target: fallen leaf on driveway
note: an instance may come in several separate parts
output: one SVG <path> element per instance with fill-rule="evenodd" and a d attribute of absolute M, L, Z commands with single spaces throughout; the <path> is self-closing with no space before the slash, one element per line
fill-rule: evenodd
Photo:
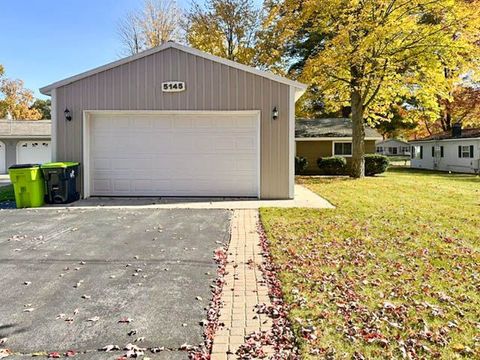
<path fill-rule="evenodd" d="M 201 301 L 203 300 L 202 297 L 198 296 L 197 295 L 195 299 Z"/>
<path fill-rule="evenodd" d="M 120 347 L 116 345 L 108 345 L 104 347 L 100 350 L 107 352 L 115 351 L 116 350 L 120 350 Z"/>
<path fill-rule="evenodd" d="M 82 298 L 85 299 L 91 299 L 91 296 L 89 295 L 82 295 Z"/>
<path fill-rule="evenodd" d="M 24 281 L 24 285 L 27 286 L 29 286 L 31 283 L 31 281 Z"/>
<path fill-rule="evenodd" d="M 62 319 L 67 315 L 62 313 L 58 315 L 57 315 L 56 319 Z"/>
<path fill-rule="evenodd" d="M 165 350 L 165 347 L 161 346 L 163 347 L 154 347 L 149 350 L 153 353 L 157 353 Z"/>
<path fill-rule="evenodd" d="M 99 320 L 100 318 L 97 316 L 95 316 L 86 320 L 89 322 L 95 322 Z"/>
<path fill-rule="evenodd" d="M 129 335 L 127 336 L 132 336 L 136 334 L 137 334 L 137 330 L 135 329 L 130 330 L 127 334 Z"/>
<path fill-rule="evenodd" d="M 22 311 L 24 312 L 32 312 L 36 309 L 32 308 L 27 308 Z"/>
<path fill-rule="evenodd" d="M 7 349 L 0 349 L 0 359 L 5 358 L 12 354 L 11 350 Z"/>
<path fill-rule="evenodd" d="M 145 339 L 145 337 L 139 337 L 135 339 L 134 342 L 143 342 Z"/>
<path fill-rule="evenodd" d="M 74 350 L 68 350 L 64 355 L 67 357 L 73 357 L 78 353 Z"/>
<path fill-rule="evenodd" d="M 124 317 L 122 318 L 117 322 L 122 323 L 129 323 L 133 321 L 134 320 L 128 317 Z"/>
<path fill-rule="evenodd" d="M 59 352 L 51 352 L 48 354 L 48 358 L 60 358 L 61 356 Z"/>
<path fill-rule="evenodd" d="M 8 340 L 8 338 L 6 337 L 2 338 L 0 340 L 0 345 L 1 345 L 5 344 Z"/>

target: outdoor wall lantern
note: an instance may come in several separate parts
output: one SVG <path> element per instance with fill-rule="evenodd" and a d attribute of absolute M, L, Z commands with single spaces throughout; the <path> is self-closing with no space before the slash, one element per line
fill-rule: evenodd
<path fill-rule="evenodd" d="M 65 108 L 64 115 L 65 115 L 65 119 L 68 121 L 71 121 L 72 119 L 71 113 L 69 109 L 67 108 Z"/>
<path fill-rule="evenodd" d="M 272 114 L 272 118 L 273 120 L 277 120 L 279 116 L 279 113 L 277 108 L 276 105 L 273 109 Z"/>

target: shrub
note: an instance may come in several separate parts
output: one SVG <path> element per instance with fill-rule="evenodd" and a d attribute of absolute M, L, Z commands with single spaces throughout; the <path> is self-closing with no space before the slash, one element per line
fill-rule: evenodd
<path fill-rule="evenodd" d="M 325 158 L 320 158 L 317 160 L 317 164 L 320 170 L 320 174 L 325 175 L 344 175 L 346 172 L 346 166 L 347 164 L 345 158 L 341 157 L 327 157 Z"/>
<path fill-rule="evenodd" d="M 383 155 L 370 154 L 366 154 L 365 157 L 365 175 L 368 176 L 374 176 L 374 175 L 382 173 L 386 171 L 389 165 L 389 158 Z"/>
<path fill-rule="evenodd" d="M 306 169 L 308 165 L 308 161 L 304 157 L 296 156 L 295 159 L 295 174 L 302 174 Z"/>

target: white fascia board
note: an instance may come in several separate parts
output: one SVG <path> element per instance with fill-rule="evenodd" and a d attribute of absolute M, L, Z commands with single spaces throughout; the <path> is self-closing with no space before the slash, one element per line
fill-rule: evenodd
<path fill-rule="evenodd" d="M 338 141 L 336 142 L 343 141 L 352 141 L 352 137 L 313 137 L 309 138 L 295 138 L 295 141 Z M 369 141 L 378 140 L 382 138 L 374 137 L 365 137 L 364 140 Z"/>
<path fill-rule="evenodd" d="M 438 142 L 455 141 L 465 141 L 480 140 L 480 138 L 478 137 L 474 137 L 472 138 L 454 138 L 446 139 L 428 140 L 414 140 L 409 142 L 408 144 L 412 145 L 424 143 Z"/>
<path fill-rule="evenodd" d="M 216 62 L 260 76 L 267 78 L 271 80 L 297 88 L 299 92 L 303 92 L 298 97 L 306 90 L 308 86 L 302 83 L 298 82 L 264 71 L 223 58 L 209 54 L 199 50 L 172 42 L 168 42 L 159 46 L 142 52 L 96 68 L 62 80 L 53 83 L 44 87 L 40 88 L 40 92 L 45 95 L 51 95 L 52 89 L 67 85 L 74 82 L 93 75 L 145 57 L 167 49 L 172 48 Z"/>

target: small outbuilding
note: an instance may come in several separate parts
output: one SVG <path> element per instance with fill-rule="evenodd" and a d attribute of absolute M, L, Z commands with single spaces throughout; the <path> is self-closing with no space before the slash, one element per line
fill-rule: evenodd
<path fill-rule="evenodd" d="M 303 173 L 308 174 L 317 174 L 319 171 L 316 161 L 320 158 L 336 156 L 345 157 L 348 166 L 351 162 L 352 152 L 352 121 L 348 118 L 321 118 L 319 119 L 297 119 L 295 136 L 296 144 L 296 156 L 305 158 L 309 164 Z M 374 154 L 376 141 L 382 140 L 382 136 L 374 129 L 367 127 L 365 129 L 365 153 L 370 154 Z"/>
<path fill-rule="evenodd" d="M 295 102 L 306 89 L 306 85 L 266 72 L 205 53 L 189 47 L 170 42 L 161 46 L 57 82 L 42 88 L 41 92 L 52 97 L 52 128 L 53 156 L 55 161 L 76 161 L 82 163 L 83 177 L 80 186 L 83 196 L 234 196 L 274 199 L 294 198 Z"/>
<path fill-rule="evenodd" d="M 429 136 L 422 139 L 414 140 L 410 141 L 411 149 L 411 168 L 458 172 L 463 173 L 480 173 L 480 128 L 462 129 L 459 124 L 455 124 L 452 130 Z"/>
<path fill-rule="evenodd" d="M 379 154 L 389 156 L 410 156 L 410 145 L 405 141 L 398 139 L 385 139 L 387 140 L 380 141 L 376 143 L 376 153 Z"/>
<path fill-rule="evenodd" d="M 4 119 L 0 121 L 0 174 L 6 174 L 9 167 L 15 164 L 38 163 L 42 163 L 51 161 L 51 120 L 18 120 Z"/>

